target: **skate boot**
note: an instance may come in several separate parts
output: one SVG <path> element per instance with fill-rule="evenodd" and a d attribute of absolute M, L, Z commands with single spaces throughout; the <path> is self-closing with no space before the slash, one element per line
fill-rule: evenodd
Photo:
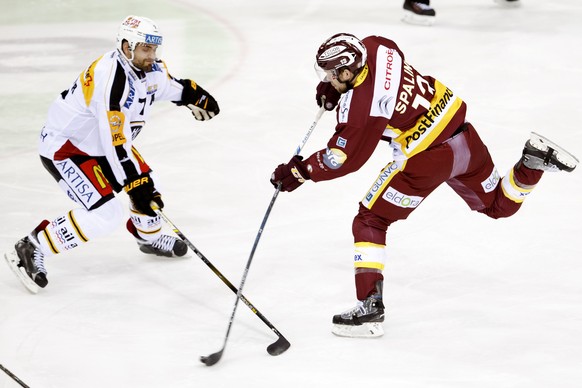
<path fill-rule="evenodd" d="M 532 132 L 529 140 L 527 141 L 523 150 L 521 161 L 523 165 L 531 169 L 553 172 L 558 171 L 565 171 L 569 172 L 573 171 L 579 162 L 577 158 L 570 153 L 546 138 L 536 133 Z"/>
<path fill-rule="evenodd" d="M 40 288 L 44 288 L 48 283 L 47 276 L 47 272 L 44 266 L 44 255 L 41 250 L 39 242 L 36 236 L 40 230 L 44 229 L 49 222 L 45 220 L 27 236 L 18 241 L 15 245 L 13 251 L 4 255 L 8 264 L 14 273 L 29 291 L 36 294 Z"/>
<path fill-rule="evenodd" d="M 404 13 L 402 21 L 410 24 L 423 25 L 429 26 L 433 25 L 436 19 L 436 13 L 434 9 L 428 4 L 430 4 L 429 0 L 405 0 L 403 5 Z"/>
<path fill-rule="evenodd" d="M 181 240 L 175 237 L 167 235 L 161 235 L 158 239 L 150 243 L 144 240 L 138 240 L 139 249 L 143 252 L 149 254 L 154 254 L 158 256 L 172 257 L 174 255 L 180 257 L 186 254 L 188 249 L 186 244 Z"/>
<path fill-rule="evenodd" d="M 127 230 L 135 237 L 140 250 L 141 251 L 148 254 L 154 254 L 158 256 L 172 257 L 174 255 L 180 257 L 185 255 L 188 249 L 186 244 L 181 240 L 172 236 L 162 234 L 159 238 L 152 242 L 142 239 L 130 218 L 126 224 Z"/>
<path fill-rule="evenodd" d="M 358 301 L 355 307 L 338 315 L 334 315 L 332 320 L 333 324 L 332 333 L 339 336 L 346 337 L 356 337 L 365 338 L 382 336 L 384 332 L 381 324 L 384 320 L 384 306 L 381 298 L 374 294 L 363 301 Z"/>
<path fill-rule="evenodd" d="M 27 274 L 39 287 L 44 288 L 48 283 L 47 276 L 47 272 L 44 266 L 44 255 L 40 250 L 38 241 L 31 233 L 31 235 L 24 237 L 15 244 L 15 249 L 20 261 L 19 266 L 24 268 Z"/>

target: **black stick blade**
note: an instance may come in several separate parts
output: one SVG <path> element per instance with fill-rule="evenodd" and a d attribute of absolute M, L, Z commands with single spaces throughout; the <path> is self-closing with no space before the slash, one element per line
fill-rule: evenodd
<path fill-rule="evenodd" d="M 291 345 L 289 341 L 284 337 L 282 335 L 278 338 L 279 339 L 267 347 L 267 351 L 270 355 L 275 356 L 279 355 L 286 351 Z"/>
<path fill-rule="evenodd" d="M 212 366 L 218 362 L 221 359 L 224 349 L 221 350 L 208 356 L 201 356 L 199 360 L 207 366 Z"/>

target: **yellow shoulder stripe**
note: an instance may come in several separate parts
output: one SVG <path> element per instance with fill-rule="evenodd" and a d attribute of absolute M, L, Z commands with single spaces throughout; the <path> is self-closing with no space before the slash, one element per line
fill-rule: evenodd
<path fill-rule="evenodd" d="M 104 56 L 101 56 L 96 60 L 84 71 L 80 74 L 79 79 L 82 89 L 85 100 L 86 105 L 89 106 L 94 90 L 94 71 L 95 67 L 100 60 Z"/>

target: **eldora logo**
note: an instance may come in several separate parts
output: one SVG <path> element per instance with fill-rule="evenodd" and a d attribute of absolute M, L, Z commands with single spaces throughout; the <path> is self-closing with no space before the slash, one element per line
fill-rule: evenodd
<path fill-rule="evenodd" d="M 493 171 L 491 174 L 485 181 L 481 182 L 481 184 L 485 193 L 488 193 L 494 190 L 497 186 L 501 178 L 496 168 L 495 167 Z"/>
<path fill-rule="evenodd" d="M 161 36 L 146 34 L 145 41 L 145 43 L 150 44 L 162 45 L 162 38 Z"/>
<path fill-rule="evenodd" d="M 383 196 L 384 199 L 390 203 L 394 204 L 396 206 L 403 208 L 416 208 L 422 201 L 425 197 L 413 196 L 404 194 L 396 190 L 392 187 L 388 187 L 386 191 Z"/>

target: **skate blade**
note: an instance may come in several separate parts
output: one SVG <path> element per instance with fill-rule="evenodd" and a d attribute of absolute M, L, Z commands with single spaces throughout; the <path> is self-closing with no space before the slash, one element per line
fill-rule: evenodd
<path fill-rule="evenodd" d="M 365 323 L 357 326 L 333 324 L 332 331 L 334 335 L 342 337 L 359 338 L 374 338 L 382 336 L 384 333 L 382 323 L 378 322 L 373 322 L 371 323 Z"/>
<path fill-rule="evenodd" d="M 28 276 L 24 268 L 18 266 L 19 261 L 20 261 L 15 251 L 4 254 L 5 259 L 12 271 L 26 288 L 27 288 L 30 293 L 37 294 L 40 287 Z"/>
<path fill-rule="evenodd" d="M 578 165 L 579 161 L 575 156 L 558 145 L 545 137 L 534 132 L 531 132 L 530 139 L 530 144 L 539 150 L 544 152 L 551 148 L 556 151 L 554 155 L 558 161 L 567 166 L 573 169 Z"/>
<path fill-rule="evenodd" d="M 403 13 L 402 21 L 409 24 L 427 26 L 433 26 L 436 20 L 436 16 L 417 15 L 413 12 L 404 9 L 404 15 Z"/>

